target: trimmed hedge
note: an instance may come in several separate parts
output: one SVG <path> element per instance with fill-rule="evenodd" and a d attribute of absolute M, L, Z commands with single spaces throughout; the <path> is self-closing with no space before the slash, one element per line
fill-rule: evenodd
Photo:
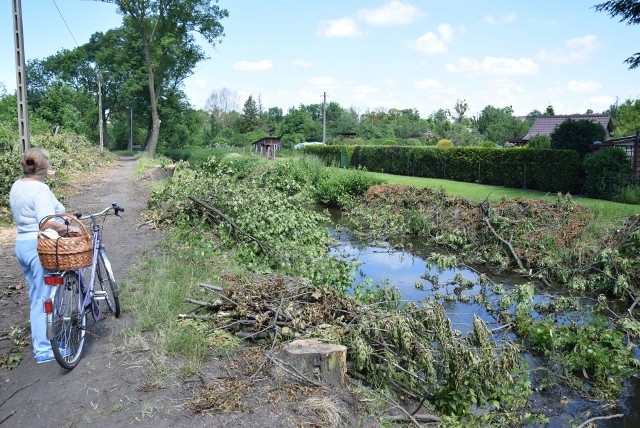
<path fill-rule="evenodd" d="M 450 180 L 554 192 L 581 193 L 584 174 L 579 155 L 571 150 L 496 149 L 479 147 L 465 147 L 444 149 L 433 147 L 335 146 L 310 146 L 306 152 L 318 156 L 328 164 L 339 165 L 340 153 L 347 153 L 349 160 L 349 165 L 353 167 L 363 167 L 370 171 L 383 172 L 392 174 L 446 179 Z"/>

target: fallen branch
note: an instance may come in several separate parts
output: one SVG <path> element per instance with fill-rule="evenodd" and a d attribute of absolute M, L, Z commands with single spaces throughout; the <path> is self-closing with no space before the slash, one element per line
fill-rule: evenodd
<path fill-rule="evenodd" d="M 185 319 L 194 319 L 206 321 L 211 321 L 215 319 L 214 317 L 201 315 L 189 314 L 178 314 L 178 318 Z"/>
<path fill-rule="evenodd" d="M 191 303 L 204 307 L 205 307 L 216 310 L 220 308 L 223 304 L 221 300 L 217 300 L 212 303 L 210 303 L 189 298 L 186 298 L 185 301 Z"/>
<path fill-rule="evenodd" d="M 431 422 L 436 423 L 443 422 L 440 418 L 434 415 L 428 414 L 417 414 L 412 416 L 416 421 L 425 422 Z M 386 416 L 381 419 L 387 421 L 392 422 L 411 421 L 406 416 L 400 415 L 395 416 Z"/>
<path fill-rule="evenodd" d="M 16 414 L 16 410 L 14 410 L 6 416 L 4 418 L 0 419 L 0 425 L 2 424 L 8 419 L 12 416 Z"/>
<path fill-rule="evenodd" d="M 613 414 L 615 415 L 605 416 L 593 417 L 584 422 L 576 428 L 583 428 L 587 426 L 589 424 L 595 421 L 600 420 L 606 420 L 615 418 L 624 417 L 624 414 Z"/>
<path fill-rule="evenodd" d="M 496 238 L 506 246 L 507 246 L 516 262 L 521 270 L 526 270 L 522 263 L 520 259 L 517 255 L 511 243 L 507 241 L 498 234 L 491 224 L 488 218 L 484 217 L 483 222 L 487 225 L 489 229 Z"/>
<path fill-rule="evenodd" d="M 237 225 L 233 219 L 212 205 L 196 198 L 191 196 L 187 196 L 190 200 L 200 205 L 223 219 L 231 226 L 242 235 L 254 242 L 258 245 L 267 256 L 271 257 L 272 253 L 265 243 L 255 237 Z"/>
<path fill-rule="evenodd" d="M 34 384 L 40 380 L 40 379 L 35 380 L 35 381 L 23 386 L 19 388 L 15 391 L 8 397 L 1 402 L 0 403 L 0 407 L 6 403 L 8 401 L 16 394 L 20 391 Z"/>

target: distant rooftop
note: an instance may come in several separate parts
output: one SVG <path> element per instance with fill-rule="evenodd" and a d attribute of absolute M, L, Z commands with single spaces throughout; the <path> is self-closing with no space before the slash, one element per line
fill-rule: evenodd
<path fill-rule="evenodd" d="M 612 133 L 613 127 L 610 115 L 606 114 L 587 114 L 583 115 L 558 115 L 548 116 L 544 115 L 537 118 L 531 128 L 528 134 L 523 137 L 526 141 L 539 134 L 546 135 L 551 135 L 560 124 L 569 119 L 576 121 L 582 120 L 595 121 L 600 123 L 604 127 L 608 134 Z"/>

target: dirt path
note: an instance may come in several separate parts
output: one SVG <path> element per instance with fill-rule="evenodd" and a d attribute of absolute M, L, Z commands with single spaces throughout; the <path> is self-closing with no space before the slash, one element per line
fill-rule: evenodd
<path fill-rule="evenodd" d="M 90 322 L 86 351 L 78 366 L 69 373 L 54 362 L 36 365 L 30 343 L 22 349 L 23 357 L 18 366 L 12 369 L 0 365 L 0 427 L 81 427 L 93 425 L 108 427 L 136 426 L 157 428 L 172 427 L 247 427 L 255 428 L 339 426 L 328 416 L 337 415 L 343 426 L 380 427 L 374 420 L 358 418 L 359 400 L 348 390 L 332 391 L 322 388 L 302 387 L 298 383 L 271 376 L 267 368 L 254 378 L 263 365 L 263 349 L 249 345 L 234 358 L 225 361 L 212 354 L 202 366 L 198 374 L 189 378 L 163 376 L 167 383 L 159 386 L 154 384 L 153 373 L 158 371 L 162 375 L 175 370 L 176 364 L 153 350 L 154 336 L 127 335 L 125 330 L 136 322 L 125 303 L 121 318 L 108 317 L 96 323 Z M 149 180 L 132 181 L 136 162 L 130 158 L 122 159 L 74 185 L 63 202 L 69 212 L 99 210 L 115 202 L 126 209 L 122 219 L 110 216 L 105 222 L 104 239 L 118 282 L 125 283 L 135 258 L 154 248 L 162 233 L 146 228 L 143 216 L 147 203 L 148 185 L 156 174 L 147 174 Z M 28 331 L 28 292 L 14 254 L 15 228 L 0 228 L 0 358 L 7 353 L 10 342 L 7 332 L 14 326 L 22 326 Z M 197 414 L 188 406 L 192 396 L 204 387 L 221 391 L 226 401 L 238 402 L 230 412 L 208 412 L 203 415 Z"/>
<path fill-rule="evenodd" d="M 31 355 L 32 348 L 29 344 L 23 349 L 24 357 L 16 369 L 0 368 L 0 425 L 9 427 L 84 426 L 91 424 L 102 426 L 193 426 L 195 421 L 190 418 L 191 412 L 185 410 L 185 394 L 174 395 L 171 388 L 160 390 L 149 390 L 144 372 L 148 350 L 133 355 L 123 347 L 123 336 L 115 333 L 133 322 L 132 315 L 125 312 L 118 320 L 110 316 L 90 326 L 86 351 L 80 363 L 74 370 L 67 372 L 54 362 L 37 365 Z M 118 282 L 125 282 L 132 261 L 151 247 L 162 237 L 160 233 L 141 226 L 144 222 L 142 215 L 147 203 L 147 181 L 133 182 L 135 163 L 132 158 L 123 158 L 83 181 L 80 190 L 72 190 L 63 202 L 69 212 L 99 210 L 115 202 L 125 208 L 123 218 L 110 217 L 105 220 L 104 238 Z M 21 323 L 28 327 L 28 293 L 18 264 L 13 253 L 15 228 L 3 228 L 0 233 L 0 331 Z"/>

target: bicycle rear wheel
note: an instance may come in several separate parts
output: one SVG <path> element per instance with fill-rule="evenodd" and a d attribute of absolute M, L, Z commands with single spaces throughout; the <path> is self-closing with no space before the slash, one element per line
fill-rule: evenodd
<path fill-rule="evenodd" d="M 63 284 L 56 287 L 52 290 L 53 314 L 48 322 L 47 331 L 47 336 L 50 340 L 53 353 L 58 363 L 64 368 L 68 370 L 74 369 L 83 355 L 87 319 L 87 315 L 82 306 L 84 297 L 80 291 L 79 275 L 77 271 L 68 271 L 63 274 Z"/>
<path fill-rule="evenodd" d="M 96 280 L 99 285 L 100 289 L 106 292 L 105 300 L 109 309 L 115 317 L 119 317 L 120 313 L 119 294 L 118 286 L 113 273 L 111 265 L 108 259 L 104 248 L 101 247 L 96 268 Z"/>

